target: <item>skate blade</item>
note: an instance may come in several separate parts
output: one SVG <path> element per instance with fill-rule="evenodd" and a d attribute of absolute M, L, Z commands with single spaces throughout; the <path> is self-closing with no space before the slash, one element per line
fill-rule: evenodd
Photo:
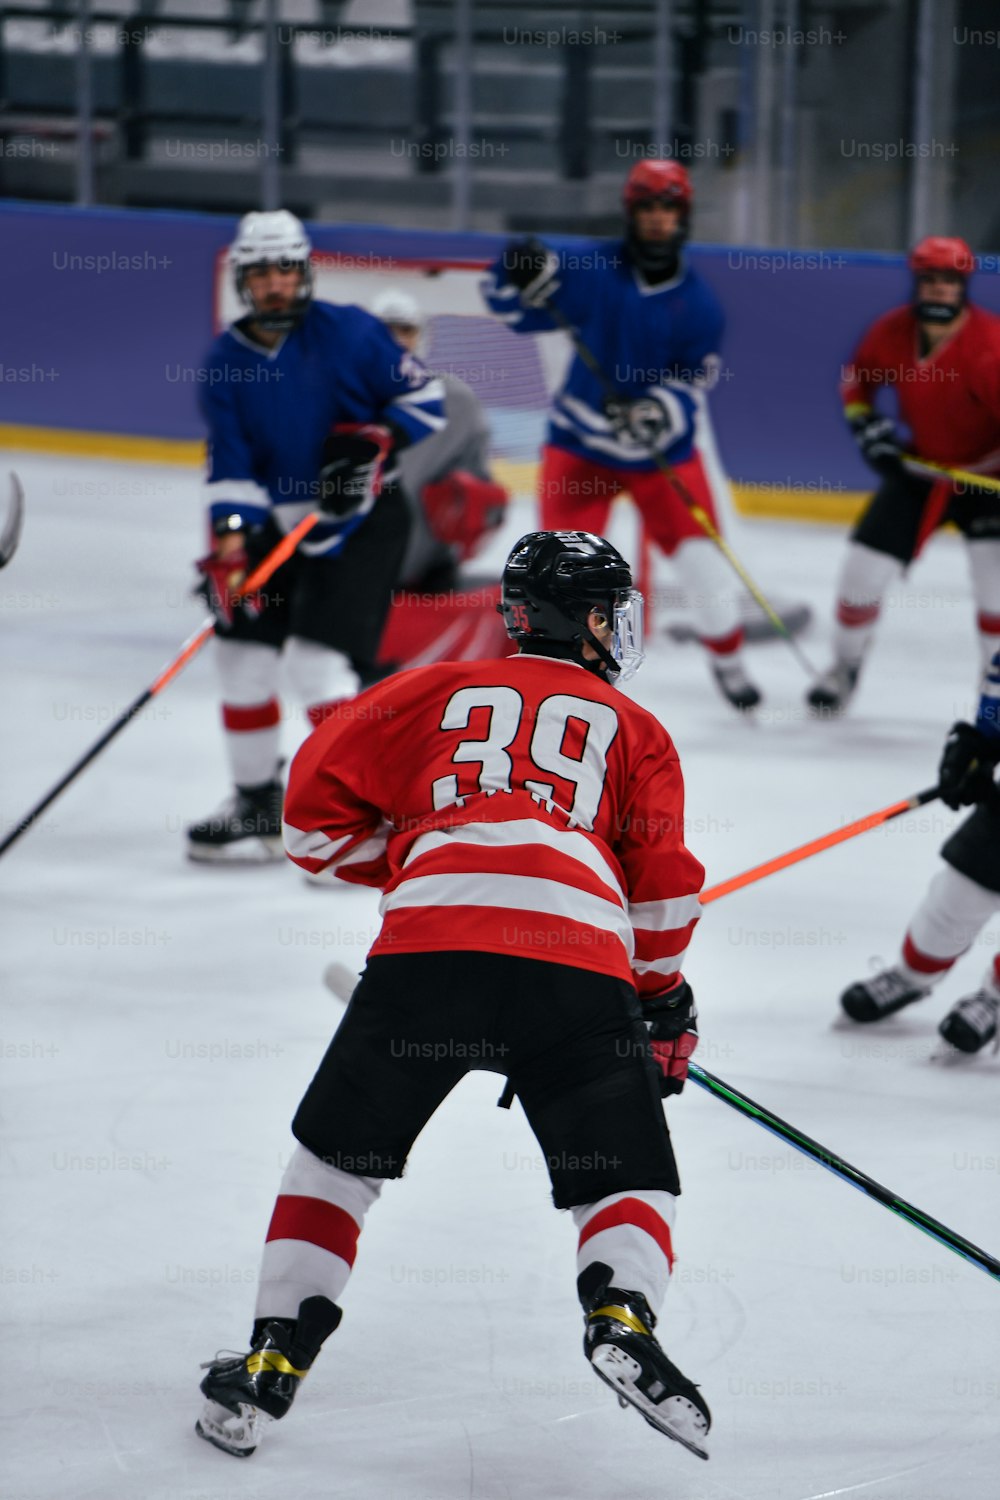
<path fill-rule="evenodd" d="M 208 864 L 245 865 L 249 866 L 270 864 L 283 861 L 285 857 L 283 843 L 279 836 L 271 837 L 260 837 L 236 840 L 227 845 L 214 846 L 189 843 L 187 849 L 187 857 L 192 862 Z"/>
<path fill-rule="evenodd" d="M 246 1403 L 240 1403 L 239 1413 L 235 1413 L 209 1399 L 195 1425 L 195 1432 L 205 1440 L 231 1456 L 248 1457 L 254 1453 L 262 1437 L 264 1428 L 273 1420 L 269 1415 Z"/>
<path fill-rule="evenodd" d="M 621 1404 L 634 1406 L 650 1425 L 700 1458 L 707 1461 L 709 1454 L 703 1443 L 707 1427 L 702 1413 L 683 1396 L 673 1396 L 656 1405 L 635 1384 L 642 1370 L 637 1361 L 617 1347 L 606 1345 L 597 1348 L 592 1355 L 591 1364 L 598 1376 L 613 1389 Z"/>

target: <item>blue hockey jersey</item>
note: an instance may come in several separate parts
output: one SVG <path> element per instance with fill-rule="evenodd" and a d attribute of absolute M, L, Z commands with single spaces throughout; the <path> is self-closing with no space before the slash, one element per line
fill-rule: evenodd
<path fill-rule="evenodd" d="M 984 735 L 1000 743 L 1000 649 L 998 649 L 991 661 L 984 678 L 975 726 Z"/>
<path fill-rule="evenodd" d="M 300 324 L 271 350 L 258 346 L 235 324 L 216 338 L 201 372 L 200 406 L 210 432 L 206 495 L 212 520 L 237 512 L 251 525 L 261 524 L 270 514 L 285 533 L 316 506 L 324 441 L 333 424 L 390 421 L 414 442 L 443 427 L 445 419 L 442 387 L 412 355 L 401 349 L 380 321 L 359 307 L 312 302 Z M 299 548 L 308 555 L 334 554 L 365 519 L 321 520 Z"/>
<path fill-rule="evenodd" d="M 599 243 L 586 251 L 559 252 L 558 288 L 550 300 L 577 330 L 611 384 L 625 398 L 654 395 L 667 409 L 671 423 L 657 446 L 674 463 L 691 455 L 696 405 L 694 390 L 709 388 L 716 376 L 724 317 L 715 295 L 695 271 L 683 263 L 674 279 L 654 286 L 646 283 L 629 258 L 623 241 Z M 548 441 L 555 446 L 612 466 L 648 472 L 656 466 L 645 447 L 630 436 L 617 434 L 604 411 L 605 393 L 599 380 L 576 355 L 551 408 Z M 516 333 L 541 333 L 559 327 L 546 309 L 525 309 L 516 288 L 509 283 L 500 257 L 491 268 L 481 287 L 489 309 Z"/>

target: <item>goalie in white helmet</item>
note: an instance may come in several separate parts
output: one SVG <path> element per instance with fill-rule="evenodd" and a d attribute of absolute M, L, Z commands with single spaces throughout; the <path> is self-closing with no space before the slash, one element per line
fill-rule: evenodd
<path fill-rule="evenodd" d="M 300 221 L 284 210 L 244 216 L 230 249 L 230 263 L 244 315 L 214 341 L 198 386 L 210 441 L 206 492 L 211 550 L 198 564 L 215 615 L 223 726 L 235 792 L 218 812 L 188 829 L 188 852 L 194 860 L 258 862 L 280 857 L 281 802 L 279 674 L 314 726 L 360 686 L 354 663 L 374 658 L 410 528 L 406 503 L 394 481 L 395 453 L 444 427 L 440 385 L 391 337 L 381 321 L 362 309 L 314 300 L 310 241 Z M 262 592 L 244 599 L 236 594 L 245 576 L 299 520 L 318 507 L 323 517 Z"/>
<path fill-rule="evenodd" d="M 487 416 L 474 390 L 457 374 L 439 370 L 446 421 L 445 426 L 417 448 L 409 448 L 399 459 L 399 481 L 410 508 L 412 525 L 398 580 L 402 587 L 423 592 L 443 593 L 456 587 L 458 566 L 473 556 L 485 539 L 502 523 L 509 492 L 492 478 L 489 462 L 491 432 Z M 426 322 L 418 300 L 405 289 L 390 286 L 376 296 L 370 307 L 403 348 L 415 354 L 426 337 Z"/>

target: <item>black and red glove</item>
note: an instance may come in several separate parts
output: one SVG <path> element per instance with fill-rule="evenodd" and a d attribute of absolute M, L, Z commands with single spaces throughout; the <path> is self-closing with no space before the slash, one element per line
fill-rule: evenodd
<path fill-rule="evenodd" d="M 884 477 L 902 472 L 902 450 L 895 423 L 891 418 L 868 409 L 854 412 L 848 416 L 848 423 L 864 459 L 875 471 Z"/>
<path fill-rule="evenodd" d="M 393 441 L 392 433 L 384 425 L 371 424 L 339 424 L 332 429 L 325 442 L 319 480 L 319 508 L 326 515 L 342 520 L 371 509 L 381 489 L 383 469 Z"/>
<path fill-rule="evenodd" d="M 260 594 L 245 595 L 240 592 L 244 581 L 266 554 L 267 546 L 262 527 L 246 527 L 241 516 L 235 513 L 215 522 L 212 529 L 213 551 L 196 561 L 195 565 L 202 578 L 198 591 L 202 594 L 220 626 L 231 627 L 236 610 L 241 610 L 248 618 L 254 618 L 261 612 Z"/>
<path fill-rule="evenodd" d="M 641 1001 L 643 1017 L 648 1029 L 652 1054 L 661 1072 L 660 1087 L 661 1097 L 681 1093 L 688 1075 L 688 1062 L 698 1044 L 697 1011 L 692 990 L 686 980 L 682 980 L 667 991 Z"/>
<path fill-rule="evenodd" d="M 1000 755 L 1000 741 L 985 734 L 974 725 L 960 721 L 953 725 L 944 747 L 938 773 L 938 782 L 941 800 L 955 811 L 964 806 L 996 800 L 995 772 Z"/>
<path fill-rule="evenodd" d="M 560 264 L 559 257 L 537 238 L 529 237 L 509 242 L 503 253 L 502 263 L 508 282 L 518 290 L 521 302 L 529 308 L 543 308 L 560 286 L 558 275 Z"/>

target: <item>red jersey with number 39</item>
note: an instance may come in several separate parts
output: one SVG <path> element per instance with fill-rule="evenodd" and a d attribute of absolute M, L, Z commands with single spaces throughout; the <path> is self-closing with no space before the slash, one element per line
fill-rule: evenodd
<path fill-rule="evenodd" d="M 511 953 L 615 975 L 635 984 L 641 995 L 653 995 L 675 984 L 698 912 L 704 869 L 683 844 L 683 781 L 672 739 L 653 715 L 574 662 L 520 654 L 502 661 L 444 663 L 398 674 L 340 706 L 302 745 L 292 765 L 285 805 L 285 842 L 288 855 L 307 871 L 382 888 L 382 927 L 371 954 L 463 950 Z"/>

